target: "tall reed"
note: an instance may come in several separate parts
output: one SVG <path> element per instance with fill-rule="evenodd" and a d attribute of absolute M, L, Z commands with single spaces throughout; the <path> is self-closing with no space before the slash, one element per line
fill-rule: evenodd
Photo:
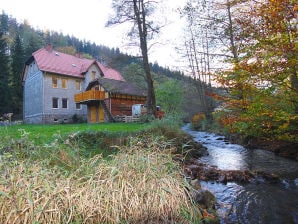
<path fill-rule="evenodd" d="M 159 139 L 153 139 L 131 138 L 129 145 L 121 147 L 120 152 L 115 155 L 111 155 L 112 159 L 108 160 L 103 160 L 100 154 L 88 159 L 82 159 L 79 167 L 66 177 L 61 170 L 54 167 L 49 167 L 46 160 L 33 162 L 29 160 L 21 159 L 16 160 L 5 154 L 0 155 L 0 223 L 111 223 L 193 223 L 197 216 L 196 208 L 190 201 L 177 165 L 172 160 L 170 153 L 173 149 L 171 145 L 164 142 Z"/>

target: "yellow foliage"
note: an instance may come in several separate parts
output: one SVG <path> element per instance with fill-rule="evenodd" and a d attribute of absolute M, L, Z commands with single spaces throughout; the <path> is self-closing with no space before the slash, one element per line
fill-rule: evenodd
<path fill-rule="evenodd" d="M 204 122 L 206 119 L 206 115 L 203 113 L 199 113 L 195 114 L 192 118 L 192 125 L 195 129 L 199 129 L 203 127 Z"/>
<path fill-rule="evenodd" d="M 206 119 L 206 117 L 204 113 L 197 113 L 199 114 L 195 114 L 192 118 L 192 123 L 194 123 L 192 124 L 197 123 Z"/>

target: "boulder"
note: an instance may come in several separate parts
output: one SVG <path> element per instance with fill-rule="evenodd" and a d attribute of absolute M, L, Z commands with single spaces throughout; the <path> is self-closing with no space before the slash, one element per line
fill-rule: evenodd
<path fill-rule="evenodd" d="M 191 194 L 193 201 L 200 205 L 202 207 L 208 209 L 215 209 L 216 198 L 215 197 L 210 191 L 206 190 L 197 190 L 193 189 L 191 193 Z"/>

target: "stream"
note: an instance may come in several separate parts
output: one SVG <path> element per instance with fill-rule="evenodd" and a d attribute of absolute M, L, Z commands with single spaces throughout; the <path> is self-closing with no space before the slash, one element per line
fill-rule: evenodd
<path fill-rule="evenodd" d="M 292 224 L 290 223 L 298 224 L 298 162 L 277 156 L 271 152 L 259 149 L 247 149 L 241 145 L 233 144 L 226 140 L 224 136 L 217 135 L 213 133 L 192 131 L 189 124 L 181 128 L 186 132 L 193 136 L 195 140 L 203 144 L 208 150 L 208 155 L 202 157 L 198 160 L 203 163 L 215 166 L 222 170 L 239 170 L 262 171 L 279 175 L 282 181 L 276 183 L 270 183 L 260 178 L 251 183 L 242 185 L 232 182 L 224 184 L 213 181 L 201 181 L 202 188 L 208 190 L 214 194 L 217 199 L 216 208 L 221 223 L 225 224 L 236 223 L 247 224 L 245 223 L 258 224 Z"/>

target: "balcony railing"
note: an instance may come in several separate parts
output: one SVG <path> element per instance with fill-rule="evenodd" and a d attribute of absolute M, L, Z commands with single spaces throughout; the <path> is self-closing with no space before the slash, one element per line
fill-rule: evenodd
<path fill-rule="evenodd" d="M 90 101 L 99 100 L 104 100 L 105 98 L 105 93 L 104 91 L 94 90 L 91 90 L 83 92 L 76 94 L 75 93 L 74 99 L 76 103 L 82 103 Z"/>

